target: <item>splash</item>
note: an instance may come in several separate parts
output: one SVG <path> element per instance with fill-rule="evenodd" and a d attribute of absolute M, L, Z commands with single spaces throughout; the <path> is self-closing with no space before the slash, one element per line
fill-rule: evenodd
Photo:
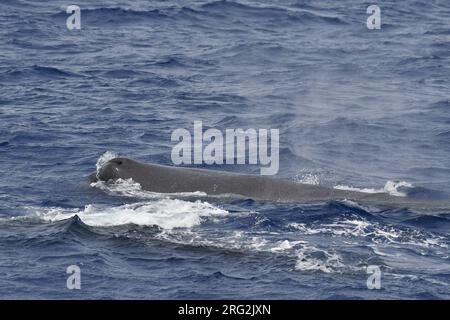
<path fill-rule="evenodd" d="M 302 235 L 330 235 L 334 237 L 340 237 L 349 239 L 354 238 L 365 238 L 373 244 L 378 244 L 399 245 L 404 246 L 406 245 L 417 248 L 431 248 L 448 250 L 444 237 L 435 235 L 422 231 L 405 227 L 402 229 L 394 226 L 382 225 L 376 222 L 372 222 L 354 217 L 356 218 L 347 218 L 343 219 L 339 218 L 330 223 L 317 225 L 301 223 L 289 223 L 288 227 L 296 230 L 302 233 Z"/>
<path fill-rule="evenodd" d="M 319 185 L 320 183 L 320 179 L 318 175 L 313 173 L 304 173 L 296 176 L 294 179 L 295 182 L 300 183 L 312 185 Z"/>
<path fill-rule="evenodd" d="M 199 230 L 182 230 L 164 230 L 155 237 L 161 240 L 183 245 L 190 245 L 200 247 L 217 248 L 225 250 L 247 251 L 257 253 L 268 253 L 282 255 L 293 258 L 296 262 L 295 263 L 294 269 L 300 271 L 332 273 L 337 272 L 339 273 L 348 268 L 357 270 L 355 266 L 347 266 L 343 263 L 343 259 L 336 252 L 318 248 L 307 241 L 289 239 L 274 241 L 270 234 L 252 235 L 242 231 L 236 231 L 229 233 L 210 234 L 203 233 Z"/>
<path fill-rule="evenodd" d="M 359 188 L 350 186 L 340 185 L 335 186 L 334 189 L 344 190 L 349 191 L 354 191 L 366 193 L 386 193 L 395 196 L 404 197 L 408 194 L 400 189 L 411 188 L 414 186 L 408 182 L 402 181 L 387 181 L 384 187 L 379 189 L 371 188 Z"/>
<path fill-rule="evenodd" d="M 130 178 L 131 179 L 118 179 L 113 182 L 96 181 L 90 184 L 91 187 L 100 189 L 101 190 L 109 195 L 116 196 L 120 196 L 141 199 L 156 199 L 176 197 L 179 198 L 202 197 L 208 196 L 207 194 L 199 191 L 193 192 L 167 193 L 160 193 L 147 191 L 142 189 L 140 184 L 134 181 Z"/>
<path fill-rule="evenodd" d="M 133 224 L 143 226 L 158 226 L 164 229 L 185 228 L 190 228 L 201 224 L 203 219 L 212 216 L 227 215 L 227 211 L 214 206 L 206 202 L 197 201 L 193 202 L 185 201 L 177 199 L 161 199 L 156 201 L 149 201 L 123 205 L 115 207 L 105 207 L 93 205 L 88 205 L 83 209 L 46 208 L 36 210 L 35 214 L 42 220 L 51 222 L 69 219 L 76 215 L 87 225 L 98 227 L 106 227 Z"/>
<path fill-rule="evenodd" d="M 100 156 L 96 163 L 96 174 L 98 179 L 99 177 L 99 171 L 105 163 L 106 163 L 112 159 L 119 157 L 117 156 L 119 155 L 115 153 L 110 151 L 106 151 L 103 155 Z"/>
<path fill-rule="evenodd" d="M 338 272 L 345 267 L 341 257 L 337 253 L 325 251 L 312 246 L 305 246 L 301 249 L 297 250 L 297 259 L 295 269 L 301 271 L 320 271 L 325 273 L 329 273 Z"/>

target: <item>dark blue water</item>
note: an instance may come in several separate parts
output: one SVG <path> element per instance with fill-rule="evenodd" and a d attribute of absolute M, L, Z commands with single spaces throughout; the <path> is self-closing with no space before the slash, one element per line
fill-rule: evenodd
<path fill-rule="evenodd" d="M 396 192 L 389 180 L 417 190 L 416 194 L 447 199 L 450 189 L 450 4 L 447 0 L 385 1 L 377 3 L 381 8 L 382 30 L 368 30 L 366 25 L 368 1 L 302 1 L 298 0 L 230 1 L 93 1 L 76 0 L 81 9 L 82 29 L 69 31 L 66 27 L 65 1 L 1 0 L 0 13 L 0 298 L 304 298 L 308 299 L 371 298 L 450 298 L 450 211 L 367 208 L 351 202 L 331 202 L 318 204 L 257 202 L 249 199 L 215 198 L 191 195 L 168 196 L 145 193 L 131 184 L 89 186 L 86 178 L 105 151 L 147 162 L 171 165 L 171 132 L 178 128 L 193 129 L 193 120 L 202 120 L 205 127 L 226 128 L 278 128 L 280 132 L 280 177 L 307 183 Z M 66 267 L 77 264 L 81 269 L 81 290 L 66 289 Z M 381 269 L 381 289 L 368 290 L 366 268 L 371 264 Z M 212 168 L 257 174 L 260 167 L 239 165 Z"/>

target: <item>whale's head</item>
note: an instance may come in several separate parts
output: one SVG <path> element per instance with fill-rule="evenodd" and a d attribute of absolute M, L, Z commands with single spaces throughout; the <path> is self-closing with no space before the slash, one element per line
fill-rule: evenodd
<path fill-rule="evenodd" d="M 92 182 L 99 181 L 108 181 L 112 180 L 113 181 L 119 179 L 127 179 L 133 177 L 133 169 L 135 166 L 136 162 L 130 159 L 124 158 L 113 158 L 102 165 L 98 170 L 98 171 L 91 174 L 90 179 Z"/>

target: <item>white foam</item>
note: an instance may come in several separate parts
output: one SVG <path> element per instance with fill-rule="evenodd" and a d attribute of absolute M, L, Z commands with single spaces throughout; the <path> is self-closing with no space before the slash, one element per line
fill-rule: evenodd
<path fill-rule="evenodd" d="M 285 241 L 280 241 L 273 245 L 272 249 L 271 247 L 270 250 L 271 252 L 275 252 L 276 253 L 289 251 L 293 249 L 299 245 L 303 245 L 308 243 L 304 241 L 295 241 L 283 240 Z"/>
<path fill-rule="evenodd" d="M 305 271 L 320 271 L 326 273 L 338 272 L 340 270 L 345 267 L 341 257 L 337 253 L 325 251 L 312 246 L 305 246 L 302 248 L 297 250 L 297 259 L 295 267 L 296 270 Z"/>
<path fill-rule="evenodd" d="M 384 187 L 384 190 L 391 195 L 396 196 L 405 196 L 407 195 L 403 192 L 399 191 L 399 188 L 403 187 L 406 188 L 411 188 L 414 186 L 413 185 L 407 182 L 403 181 L 387 181 Z"/>
<path fill-rule="evenodd" d="M 374 193 L 385 193 L 389 194 L 393 196 L 399 196 L 403 197 L 407 195 L 399 190 L 402 187 L 406 188 L 410 188 L 414 187 L 410 183 L 403 181 L 387 181 L 384 187 L 382 188 L 377 189 L 373 188 L 359 188 L 351 186 L 339 185 L 338 185 L 334 187 L 335 189 L 360 192 L 373 194 Z"/>
<path fill-rule="evenodd" d="M 429 248 L 440 248 L 447 249 L 448 247 L 443 237 L 430 234 L 408 228 L 404 230 L 391 226 L 384 226 L 375 222 L 370 222 L 364 219 L 357 218 L 353 219 L 344 219 L 338 218 L 333 223 L 314 225 L 307 225 L 303 223 L 289 223 L 288 227 L 298 230 L 304 235 L 310 235 L 325 234 L 342 237 L 351 238 L 357 237 L 370 238 L 373 243 L 380 244 L 408 245 L 416 247 Z"/>
<path fill-rule="evenodd" d="M 295 269 L 302 271 L 316 271 L 328 273 L 335 272 L 342 272 L 342 270 L 350 267 L 344 265 L 341 258 L 337 253 L 318 248 L 306 241 L 300 240 L 281 240 L 274 242 L 267 234 L 261 235 L 251 235 L 242 231 L 236 231 L 227 233 L 213 234 L 199 230 L 182 230 L 164 230 L 156 236 L 158 239 L 184 245 L 188 244 L 193 246 L 208 247 L 239 251 L 246 250 L 254 252 L 267 252 L 277 254 L 281 254 L 295 258 L 296 262 Z"/>
<path fill-rule="evenodd" d="M 146 191 L 142 189 L 140 183 L 134 182 L 131 178 L 129 179 L 118 179 L 113 182 L 106 182 L 100 181 L 94 182 L 90 184 L 91 187 L 99 189 L 110 195 L 117 196 L 121 196 L 142 199 L 157 199 L 175 197 L 181 198 L 186 197 L 198 197 L 207 196 L 207 194 L 199 191 L 195 192 L 166 193 L 158 193 L 154 192 Z"/>
<path fill-rule="evenodd" d="M 200 224 L 203 218 L 210 216 L 223 215 L 227 215 L 227 211 L 214 206 L 206 202 L 197 201 L 193 202 L 176 199 L 167 199 L 153 201 L 149 201 L 123 205 L 115 207 L 105 207 L 92 205 L 88 205 L 83 209 L 73 209 L 53 208 L 37 210 L 36 214 L 42 219 L 48 221 L 56 221 L 68 219 L 76 215 L 86 224 L 92 226 L 100 226 L 104 227 L 130 224 L 134 224 L 144 226 L 151 226 L 156 225 L 164 229 L 183 228 L 190 228 Z"/>
<path fill-rule="evenodd" d="M 307 227 L 306 224 L 302 223 L 291 223 L 287 226 L 296 229 L 302 233 L 302 234 L 307 235 L 319 234 L 322 231 L 313 228 L 311 227 Z"/>
<path fill-rule="evenodd" d="M 320 179 L 318 175 L 313 173 L 305 172 L 307 173 L 298 174 L 294 179 L 295 182 L 300 183 L 312 185 L 319 185 L 320 183 Z"/>

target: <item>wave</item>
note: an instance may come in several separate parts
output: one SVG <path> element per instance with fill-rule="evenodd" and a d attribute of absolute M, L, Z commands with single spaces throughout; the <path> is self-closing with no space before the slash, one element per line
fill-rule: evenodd
<path fill-rule="evenodd" d="M 101 25 L 114 23 L 115 25 L 122 24 L 136 23 L 142 20 L 147 20 L 153 18 L 161 19 L 169 16 L 159 9 L 141 10 L 136 10 L 128 8 L 116 7 L 103 7 L 99 8 L 82 8 L 82 18 L 86 24 L 93 25 Z M 65 9 L 57 14 L 53 14 L 53 18 L 66 20 L 67 16 Z"/>
<path fill-rule="evenodd" d="M 396 227 L 388 225 L 383 225 L 377 222 L 372 222 L 362 218 L 353 217 L 355 218 L 340 218 L 328 223 L 315 224 L 297 223 L 291 223 L 287 226 L 300 232 L 304 235 L 328 235 L 346 238 L 364 238 L 372 244 L 386 244 L 428 248 L 440 248 L 447 251 L 448 247 L 444 237 L 406 227 Z"/>
<path fill-rule="evenodd" d="M 201 23 L 206 23 L 206 19 L 212 18 L 214 22 L 218 18 L 222 18 L 226 19 L 231 15 L 245 19 L 249 18 L 264 21 L 276 19 L 280 21 L 296 23 L 307 23 L 312 22 L 336 25 L 343 25 L 347 24 L 343 17 L 333 14 L 325 14 L 314 10 L 289 7 L 277 5 L 267 5 L 255 3 L 251 5 L 233 1 L 220 0 L 205 3 L 200 5 L 180 6 L 169 5 L 156 8 L 152 8 L 136 9 L 132 7 L 128 7 L 118 6 L 114 7 L 84 8 L 82 12 L 84 21 L 88 25 L 102 25 L 106 24 L 123 25 L 140 23 L 141 22 L 167 20 L 186 20 L 190 22 Z M 67 15 L 64 10 L 52 16 L 55 19 L 66 19 Z M 212 24 L 217 28 L 217 23 Z"/>
<path fill-rule="evenodd" d="M 341 256 L 332 250 L 330 251 L 318 247 L 307 241 L 287 239 L 283 240 L 277 240 L 273 239 L 274 235 L 266 234 L 252 234 L 248 232 L 239 231 L 211 234 L 213 233 L 205 234 L 199 231 L 194 232 L 188 231 L 174 232 L 170 230 L 165 230 L 156 236 L 158 239 L 185 246 L 193 246 L 201 248 L 214 248 L 227 251 L 248 252 L 255 254 L 268 254 L 277 256 L 281 255 L 293 260 L 295 263 L 295 269 L 300 271 L 319 272 L 329 273 L 336 272 L 340 273 L 347 269 L 357 269 L 356 266 L 345 265 Z"/>
<path fill-rule="evenodd" d="M 192 202 L 175 199 L 160 199 L 160 200 L 121 205 L 116 207 L 109 207 L 93 205 L 88 205 L 83 209 L 47 208 L 37 209 L 34 214 L 42 220 L 52 222 L 70 219 L 76 216 L 88 226 L 101 227 L 121 226 L 131 224 L 142 226 L 157 226 L 164 229 L 185 228 L 191 228 L 200 224 L 203 218 L 211 216 L 226 215 L 227 211 L 214 206 L 206 202 L 197 201 Z"/>
<path fill-rule="evenodd" d="M 349 201 L 310 205 L 306 204 L 262 204 L 257 206 L 257 212 L 251 210 L 254 203 L 249 203 L 244 200 L 234 200 L 242 205 L 229 204 L 224 208 L 206 201 L 190 199 L 207 195 L 200 193 L 172 194 L 160 194 L 143 191 L 138 184 L 129 179 L 111 183 L 97 182 L 90 185 L 112 196 L 125 197 L 135 202 L 117 205 L 89 204 L 83 208 L 39 207 L 28 208 L 28 215 L 24 219 L 37 219 L 48 224 L 48 230 L 37 234 L 32 232 L 26 243 L 30 245 L 42 242 L 61 241 L 59 234 L 75 236 L 76 241 L 90 236 L 130 240 L 134 243 L 146 243 L 155 240 L 182 247 L 189 246 L 211 250 L 244 252 L 254 255 L 262 255 L 274 259 L 279 256 L 295 270 L 302 272 L 341 273 L 362 271 L 367 264 L 366 252 L 372 249 L 370 259 L 379 259 L 382 266 L 386 248 L 399 246 L 416 254 L 421 254 L 426 250 L 428 255 L 440 259 L 448 253 L 448 245 L 445 238 L 439 234 L 400 225 L 385 224 L 376 212 Z M 363 248 L 361 258 L 357 262 L 344 250 L 347 243 L 357 243 Z M 109 160 L 119 155 L 109 151 L 99 157 L 96 165 L 97 169 Z M 384 186 L 386 190 L 396 187 L 408 185 L 406 182 Z M 322 244 L 317 238 L 328 239 L 332 243 Z M 406 216 L 405 212 L 400 212 L 403 220 Z M 387 259 L 386 265 L 395 263 Z M 390 211 L 382 214 L 389 215 Z"/>
<path fill-rule="evenodd" d="M 123 68 L 119 68 L 121 69 L 112 69 L 107 71 L 101 72 L 101 77 L 109 78 L 114 79 L 134 79 L 138 77 L 141 77 L 147 75 L 143 72 L 141 72 L 129 69 Z"/>
<path fill-rule="evenodd" d="M 213 11 L 221 15 L 226 16 L 232 13 L 235 15 L 242 14 L 253 17 L 266 19 L 268 18 L 272 19 L 279 18 L 298 21 L 302 22 L 313 21 L 335 24 L 347 24 L 340 16 L 322 14 L 314 11 L 297 8 L 292 8 L 276 5 L 253 4 L 251 5 L 234 1 L 222 0 L 214 1 L 201 5 L 201 8 L 208 11 Z"/>
<path fill-rule="evenodd" d="M 340 272 L 345 266 L 340 255 L 337 254 L 337 253 L 319 249 L 313 246 L 306 246 L 301 250 L 297 250 L 297 260 L 295 266 L 295 270 L 306 271 L 320 271 L 325 273 Z"/>
<path fill-rule="evenodd" d="M 45 247 L 65 239 L 84 239 L 92 237 L 96 237 L 100 235 L 92 227 L 87 225 L 76 215 L 64 220 L 56 221 L 50 224 L 45 221 L 34 214 L 30 215 L 0 218 L 0 224 L 4 230 L 8 230 L 6 235 L 4 231 L 1 236 L 1 241 L 11 242 L 12 245 L 19 245 L 22 247 Z M 29 208 L 29 210 L 39 210 Z"/>
<path fill-rule="evenodd" d="M 374 216 L 363 217 L 367 212 L 351 203 L 320 205 L 303 205 L 301 211 L 291 206 L 287 206 L 287 215 L 280 212 L 278 206 L 274 215 L 268 216 L 263 212 L 239 211 L 235 212 L 223 209 L 206 202 L 198 201 L 193 202 L 176 199 L 160 199 L 115 206 L 89 205 L 82 209 L 76 208 L 28 208 L 32 215 L 6 220 L 11 221 L 24 220 L 51 223 L 41 233 L 31 232 L 26 244 L 46 243 L 60 239 L 59 234 L 75 236 L 79 240 L 93 235 L 97 238 L 103 236 L 119 240 L 130 240 L 134 243 L 144 243 L 157 240 L 169 244 L 210 250 L 269 255 L 271 259 L 281 255 L 286 263 L 294 263 L 293 268 L 298 271 L 307 272 L 339 273 L 361 271 L 365 266 L 364 262 L 356 263 L 342 249 L 338 242 L 351 243 L 355 241 L 365 248 L 372 248 L 378 258 L 383 258 L 383 250 L 390 246 L 400 246 L 418 254 L 427 249 L 429 255 L 440 257 L 447 255 L 448 245 L 444 237 L 406 227 L 384 225 L 374 220 Z M 316 242 L 317 237 L 329 239 L 334 245 L 323 245 Z M 316 211 L 337 211 L 329 215 L 309 214 Z M 314 220 L 310 222 L 292 222 L 297 219 L 308 219 L 308 215 Z M 276 219 L 279 223 L 267 221 Z M 241 230 L 236 230 L 236 226 L 240 226 Z"/>
<path fill-rule="evenodd" d="M 77 77 L 82 77 L 81 75 L 58 68 L 54 67 L 42 66 L 38 65 L 34 65 L 30 67 L 16 68 L 8 70 L 0 75 L 0 81 L 10 81 L 27 79 L 34 78 L 45 78 L 52 79 L 56 78 Z"/>

